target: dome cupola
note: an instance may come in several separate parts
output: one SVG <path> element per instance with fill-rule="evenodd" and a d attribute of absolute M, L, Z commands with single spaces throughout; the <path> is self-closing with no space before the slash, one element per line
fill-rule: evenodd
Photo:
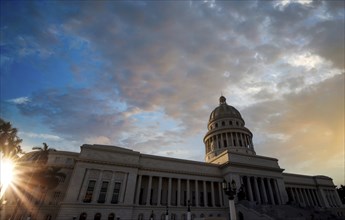
<path fill-rule="evenodd" d="M 244 122 L 241 115 L 239 111 L 232 106 L 228 105 L 226 102 L 226 98 L 223 96 L 222 95 L 219 99 L 219 106 L 217 107 L 211 112 L 209 120 L 209 124 L 212 121 L 222 118 L 236 118 L 240 120 L 244 123 Z"/>
<path fill-rule="evenodd" d="M 228 150 L 232 152 L 236 152 L 250 154 L 255 154 L 252 141 L 252 134 L 249 129 L 245 128 L 245 122 L 242 117 L 240 113 L 237 109 L 232 106 L 227 104 L 224 96 L 219 97 L 219 105 L 211 113 L 209 119 L 208 126 L 208 131 L 204 138 L 204 140 L 206 151 L 206 162 L 211 161 L 215 157 L 224 151 Z"/>

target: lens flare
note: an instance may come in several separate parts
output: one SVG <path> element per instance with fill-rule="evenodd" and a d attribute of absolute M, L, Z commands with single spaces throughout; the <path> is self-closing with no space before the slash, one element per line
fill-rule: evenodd
<path fill-rule="evenodd" d="M 0 198 L 2 198 L 2 197 L 5 192 L 7 188 L 11 183 L 12 182 L 14 177 L 13 172 L 14 174 L 14 164 L 11 159 L 5 158 L 1 158 L 1 169 L 0 177 L 1 175 L 0 184 Z"/>

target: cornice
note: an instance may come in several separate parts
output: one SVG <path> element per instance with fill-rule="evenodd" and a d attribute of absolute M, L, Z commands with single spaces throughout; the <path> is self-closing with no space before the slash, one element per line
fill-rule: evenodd
<path fill-rule="evenodd" d="M 116 166 L 120 166 L 125 167 L 138 169 L 138 171 L 142 171 L 159 172 L 163 173 L 180 174 L 186 175 L 201 176 L 217 178 L 221 178 L 221 175 L 208 174 L 206 173 L 200 172 L 182 171 L 170 169 L 162 169 L 158 168 L 146 167 L 142 165 L 138 164 L 139 165 L 129 164 L 119 163 L 104 161 L 96 160 L 86 159 L 82 158 L 84 159 L 78 159 L 79 162 L 91 163 L 96 164 L 100 164 Z M 218 165 L 216 165 L 212 164 L 212 166 L 216 167 L 217 169 Z M 205 163 L 204 165 L 211 165 Z"/>
<path fill-rule="evenodd" d="M 228 162 L 221 165 L 221 167 L 222 169 L 226 167 L 242 167 L 247 168 L 264 170 L 271 171 L 277 171 L 282 173 L 285 169 L 280 168 L 266 167 L 268 166 L 255 165 L 243 163 L 235 162 Z"/>

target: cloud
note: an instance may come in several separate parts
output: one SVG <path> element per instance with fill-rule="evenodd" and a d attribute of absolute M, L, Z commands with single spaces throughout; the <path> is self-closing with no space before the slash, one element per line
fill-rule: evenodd
<path fill-rule="evenodd" d="M 111 140 L 107 137 L 103 136 L 98 136 L 96 137 L 90 137 L 85 139 L 85 142 L 91 144 L 96 144 L 109 145 L 111 144 Z"/>
<path fill-rule="evenodd" d="M 316 55 L 313 55 L 309 53 L 305 53 L 301 54 L 294 54 L 289 57 L 286 58 L 286 62 L 291 65 L 293 66 L 300 67 L 300 66 L 304 68 L 308 71 L 314 68 L 318 68 L 321 65 L 325 63 L 325 62 L 323 59 Z"/>
<path fill-rule="evenodd" d="M 38 133 L 28 132 L 19 132 L 18 134 L 19 136 L 24 138 L 26 137 L 33 138 L 37 138 L 45 140 L 55 141 L 59 141 L 63 139 L 62 138 L 58 136 L 50 134 L 39 133 L 38 135 Z"/>
<path fill-rule="evenodd" d="M 193 155 L 202 155 L 204 147 L 202 141 L 209 114 L 217 105 L 221 91 L 227 98 L 228 103 L 243 111 L 248 127 L 252 128 L 257 145 L 257 151 L 280 158 L 278 149 L 286 151 L 286 156 L 281 159 L 283 167 L 289 167 L 288 161 L 296 165 L 308 146 L 314 146 L 316 150 L 307 149 L 309 158 L 318 158 L 324 151 L 322 144 L 332 143 L 332 147 L 339 146 L 337 139 L 336 121 L 343 118 L 336 103 L 344 99 L 343 91 L 339 92 L 342 82 L 344 67 L 344 10 L 344 3 L 336 1 L 244 1 L 164 1 L 148 1 L 136 2 L 116 1 L 76 2 L 54 2 L 48 6 L 40 2 L 26 2 L 19 5 L 2 2 L 1 13 L 3 23 L 1 29 L 3 36 L 1 43 L 7 75 L 13 72 L 14 61 L 35 67 L 42 66 L 43 77 L 38 72 L 27 72 L 28 78 L 42 78 L 33 85 L 29 94 L 14 96 L 23 98 L 13 102 L 24 116 L 34 118 L 52 132 L 75 146 L 87 142 L 98 142 L 133 148 L 144 152 L 165 155 L 182 146 L 189 149 L 184 156 L 195 159 Z M 53 76 L 55 72 L 61 73 L 62 82 L 54 87 Z M 24 88 L 24 82 L 18 82 L 18 88 Z M 314 164 L 316 159 L 309 159 L 308 164 Z M 183 148 L 175 156 L 183 156 Z M 337 158 L 334 153 L 329 158 Z M 319 136 L 314 140 L 309 137 Z"/>
<path fill-rule="evenodd" d="M 253 132 L 256 144 L 255 148 L 257 153 L 264 155 L 269 155 L 278 158 L 281 166 L 290 172 L 317 174 L 315 170 L 326 175 L 331 174 L 337 178 L 336 182 L 341 181 L 340 177 L 334 173 L 339 172 L 345 168 L 341 166 L 338 171 L 333 170 L 340 162 L 344 163 L 344 110 L 344 74 L 340 74 L 312 86 L 297 93 L 289 94 L 280 99 L 258 103 L 247 108 L 242 112 L 247 123 L 247 127 Z"/>
<path fill-rule="evenodd" d="M 314 1 L 312 0 L 280 0 L 282 1 L 278 1 L 274 2 L 274 7 L 280 8 L 278 9 L 280 10 L 284 10 L 284 8 L 289 6 L 289 4 L 296 4 L 296 3 L 304 5 L 309 5 Z"/>
<path fill-rule="evenodd" d="M 8 102 L 20 105 L 25 104 L 29 102 L 30 102 L 30 101 L 29 97 L 21 97 L 17 98 L 8 100 Z"/>

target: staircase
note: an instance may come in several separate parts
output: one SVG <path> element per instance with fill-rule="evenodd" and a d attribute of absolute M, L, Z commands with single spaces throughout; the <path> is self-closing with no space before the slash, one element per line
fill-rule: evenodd
<path fill-rule="evenodd" d="M 302 208 L 290 205 L 256 205 L 253 203 L 247 201 L 243 201 L 236 205 L 237 211 L 243 213 L 243 219 L 246 220 L 306 220 L 345 220 L 343 217 L 338 217 L 329 211 L 327 211 L 317 208 Z M 242 220 L 239 217 L 238 220 Z"/>

